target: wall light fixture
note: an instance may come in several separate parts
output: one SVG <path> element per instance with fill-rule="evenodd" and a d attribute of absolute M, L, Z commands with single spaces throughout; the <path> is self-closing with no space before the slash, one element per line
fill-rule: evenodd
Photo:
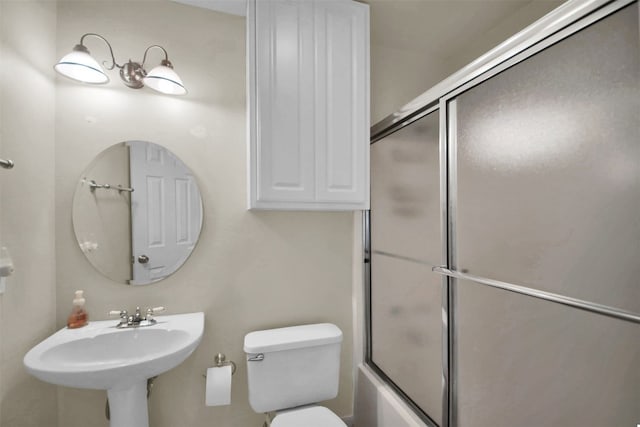
<path fill-rule="evenodd" d="M 113 70 L 117 66 L 120 70 L 120 76 L 126 86 L 136 89 L 146 86 L 161 93 L 172 95 L 182 95 L 188 93 L 182 81 L 173 69 L 173 65 L 168 59 L 167 51 L 162 46 L 156 45 L 149 46 L 144 53 L 142 63 L 135 62 L 130 60 L 122 65 L 116 63 L 111 45 L 103 36 L 93 33 L 87 33 L 82 36 L 79 42 L 69 54 L 65 55 L 53 68 L 60 74 L 76 81 L 91 84 L 105 84 L 110 80 L 103 68 L 90 54 L 84 43 L 85 37 L 90 36 L 96 37 L 104 41 L 108 45 L 112 63 L 104 60 L 102 64 L 109 70 Z M 165 57 L 159 65 L 147 72 L 144 67 L 148 51 L 153 48 L 161 49 L 164 53 Z"/>

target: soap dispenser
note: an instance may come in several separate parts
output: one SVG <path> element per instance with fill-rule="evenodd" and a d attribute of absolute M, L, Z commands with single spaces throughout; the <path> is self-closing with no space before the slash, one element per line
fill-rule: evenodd
<path fill-rule="evenodd" d="M 83 290 L 75 290 L 75 296 L 73 300 L 72 309 L 71 313 L 68 318 L 67 327 L 71 329 L 78 328 L 82 327 L 88 324 L 88 315 L 86 311 L 84 306 L 85 302 L 85 298 L 83 296 Z"/>

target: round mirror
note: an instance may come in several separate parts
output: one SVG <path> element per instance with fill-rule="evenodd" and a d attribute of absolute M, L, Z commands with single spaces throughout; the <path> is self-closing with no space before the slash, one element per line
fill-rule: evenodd
<path fill-rule="evenodd" d="M 133 285 L 147 284 L 166 278 L 180 268 L 194 249 L 201 231 L 203 214 L 202 201 L 194 176 L 186 165 L 166 148 L 154 143 L 142 141 L 128 141 L 111 146 L 98 155 L 82 174 L 75 190 L 72 213 L 74 230 L 79 247 L 93 266 L 104 275 L 117 282 Z"/>

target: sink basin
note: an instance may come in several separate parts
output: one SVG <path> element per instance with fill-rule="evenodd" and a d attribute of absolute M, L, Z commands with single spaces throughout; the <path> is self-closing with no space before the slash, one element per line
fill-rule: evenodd
<path fill-rule="evenodd" d="M 112 320 L 90 322 L 87 326 L 77 329 L 63 328 L 32 348 L 24 357 L 24 364 L 28 372 L 40 380 L 59 385 L 79 388 L 107 390 L 111 412 L 111 427 L 148 426 L 146 391 L 147 379 L 168 371 L 183 362 L 195 349 L 202 339 L 204 328 L 204 314 L 200 312 L 156 317 L 157 323 L 152 326 L 123 329 L 116 329 L 118 321 Z M 139 412 L 143 404 L 144 414 Z"/>

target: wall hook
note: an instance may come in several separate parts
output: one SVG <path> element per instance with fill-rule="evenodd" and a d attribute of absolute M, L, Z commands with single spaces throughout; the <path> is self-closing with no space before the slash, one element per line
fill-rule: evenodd
<path fill-rule="evenodd" d="M 7 169 L 11 169 L 14 167 L 14 163 L 12 160 L 8 159 L 0 159 L 0 167 Z"/>
<path fill-rule="evenodd" d="M 14 273 L 14 268 L 13 261 L 7 247 L 1 247 L 0 250 L 0 294 L 4 293 L 6 289 L 6 285 L 7 277 Z"/>

